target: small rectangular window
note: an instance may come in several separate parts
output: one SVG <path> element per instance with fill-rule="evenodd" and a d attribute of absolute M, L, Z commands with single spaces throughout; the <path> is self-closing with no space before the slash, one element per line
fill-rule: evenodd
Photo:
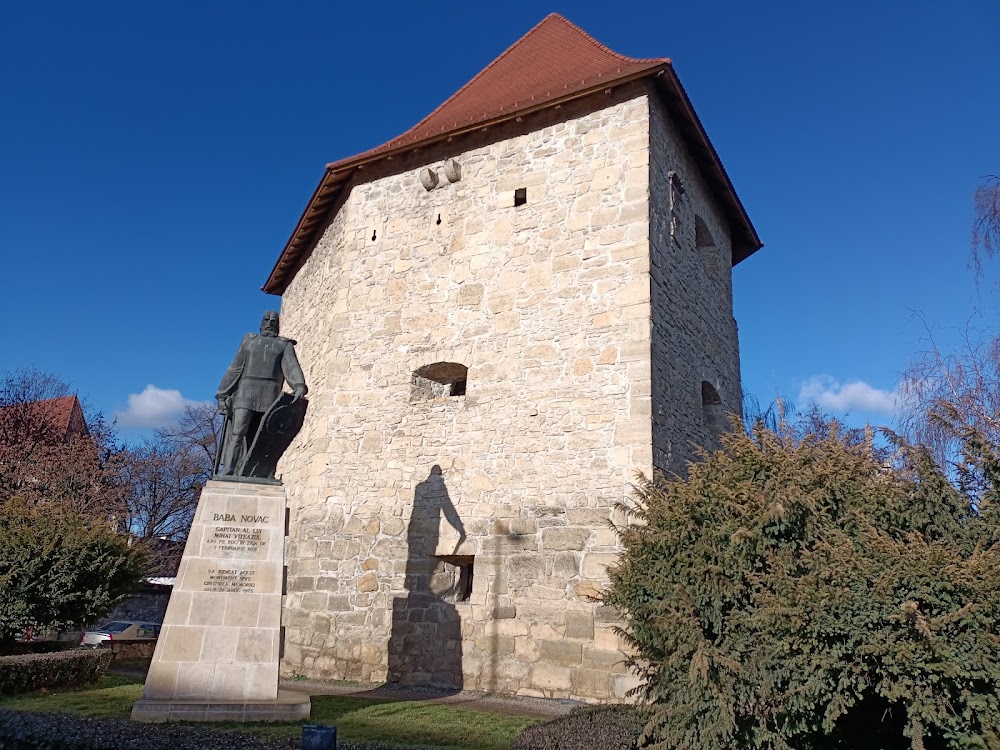
<path fill-rule="evenodd" d="M 470 600 L 473 592 L 474 568 L 474 555 L 438 555 L 437 558 L 446 564 L 446 568 L 452 577 L 451 589 L 445 598 L 455 602 L 465 602 Z"/>
<path fill-rule="evenodd" d="M 514 206 L 517 207 L 526 204 L 527 200 L 527 188 L 517 188 L 514 193 Z"/>

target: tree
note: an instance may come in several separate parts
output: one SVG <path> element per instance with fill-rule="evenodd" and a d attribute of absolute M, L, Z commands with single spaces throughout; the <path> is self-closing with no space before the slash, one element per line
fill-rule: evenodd
<path fill-rule="evenodd" d="M 1000 748 L 1000 664 L 996 634 L 1000 629 L 1000 532 L 995 504 L 1000 486 L 1000 464 L 994 444 L 972 428 L 963 428 L 965 482 L 953 486 L 928 453 L 890 435 L 897 452 L 891 457 L 873 449 L 865 433 L 843 433 L 836 423 L 815 423 L 803 432 L 774 432 L 759 424 L 750 436 L 740 431 L 722 437 L 722 449 L 689 467 L 689 477 L 639 481 L 632 523 L 620 530 L 624 551 L 604 600 L 626 617 L 622 634 L 634 653 L 631 663 L 645 680 L 641 691 L 652 704 L 645 737 L 654 748 L 737 747 L 748 748 Z M 979 481 L 978 503 L 963 490 Z"/>
<path fill-rule="evenodd" d="M 115 442 L 113 431 L 100 413 L 92 413 L 73 430 L 58 403 L 72 396 L 70 387 L 51 374 L 31 369 L 22 369 L 6 373 L 0 381 L 0 499 L 18 496 L 28 502 L 64 505 L 82 513 L 110 520 L 123 518 L 125 512 L 124 489 L 119 476 L 121 463 L 125 457 Z"/>
<path fill-rule="evenodd" d="M 951 424 L 954 417 L 982 432 L 995 442 L 1000 440 L 1000 336 L 995 325 L 984 323 L 976 316 L 967 323 L 962 339 L 952 352 L 939 346 L 925 321 L 927 347 L 913 358 L 904 375 L 901 387 L 903 405 L 900 416 L 901 428 L 911 441 L 928 446 L 940 463 L 957 461 L 962 449 Z M 969 263 L 978 283 L 984 276 L 984 262 L 1000 254 L 1000 176 L 988 176 L 974 194 L 974 212 Z"/>
<path fill-rule="evenodd" d="M 971 239 L 972 249 L 970 264 L 980 279 L 983 274 L 983 258 L 994 258 L 1000 251 L 1000 176 L 992 175 L 986 178 L 984 182 L 974 193 L 974 216 Z"/>
<path fill-rule="evenodd" d="M 127 527 L 132 536 L 148 549 L 151 575 L 173 575 L 194 516 L 202 487 L 211 477 L 217 447 L 220 419 L 214 404 L 188 405 L 177 425 L 157 431 L 154 437 L 129 448 L 129 459 L 121 466 L 127 488 L 128 518 Z"/>
<path fill-rule="evenodd" d="M 789 398 L 778 395 L 765 408 L 754 394 L 744 388 L 742 392 L 741 415 L 742 423 L 746 431 L 752 431 L 756 426 L 761 425 L 773 431 L 778 430 L 782 424 L 790 420 L 791 415 L 795 415 L 796 407 Z"/>
<path fill-rule="evenodd" d="M 208 481 L 211 477 L 221 437 L 222 416 L 214 402 L 186 404 L 183 414 L 176 425 L 158 430 L 156 434 L 159 440 L 166 441 L 190 454 L 188 458 L 199 466 L 198 474 L 202 484 Z"/>
<path fill-rule="evenodd" d="M 85 625 L 102 617 L 140 581 L 145 567 L 144 551 L 129 544 L 128 538 L 92 517 L 55 504 L 43 505 L 17 497 L 0 501 L 0 644 L 11 640 L 28 628 L 63 629 Z"/>
<path fill-rule="evenodd" d="M 962 445 L 947 413 L 952 412 L 968 425 L 976 428 L 995 442 L 1000 442 L 1000 338 L 982 327 L 969 322 L 966 326 L 962 339 L 954 351 L 947 351 L 938 345 L 928 326 L 926 340 L 928 345 L 911 360 L 900 387 L 903 404 L 900 416 L 900 427 L 911 442 L 927 446 L 940 463 L 955 462 L 961 453 Z"/>

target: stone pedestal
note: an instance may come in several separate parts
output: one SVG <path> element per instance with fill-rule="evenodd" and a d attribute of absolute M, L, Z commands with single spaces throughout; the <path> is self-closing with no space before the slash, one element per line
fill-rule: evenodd
<path fill-rule="evenodd" d="M 278 665 L 281 647 L 280 625 L 286 509 L 284 490 L 282 486 L 213 480 L 204 487 L 185 549 L 141 699 L 133 706 L 132 719 L 139 721 L 194 720 L 292 720 L 309 717 L 310 697 L 278 690 Z"/>

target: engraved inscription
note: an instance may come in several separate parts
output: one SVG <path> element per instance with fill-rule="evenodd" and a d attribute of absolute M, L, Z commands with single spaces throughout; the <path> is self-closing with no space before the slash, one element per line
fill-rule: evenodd
<path fill-rule="evenodd" d="M 257 523 L 268 524 L 268 516 L 264 515 L 245 514 L 241 514 L 237 520 L 237 514 L 223 513 L 213 513 L 213 522 L 224 522 Z"/>
<path fill-rule="evenodd" d="M 243 569 L 209 568 L 203 586 L 204 591 L 224 593 L 254 593 L 256 586 L 255 578 L 257 569 Z"/>
<path fill-rule="evenodd" d="M 211 536 L 206 540 L 209 546 L 218 552 L 241 553 L 254 558 L 256 550 L 266 546 L 267 542 L 264 536 L 264 530 L 259 528 L 231 526 L 215 526 L 210 529 Z"/>

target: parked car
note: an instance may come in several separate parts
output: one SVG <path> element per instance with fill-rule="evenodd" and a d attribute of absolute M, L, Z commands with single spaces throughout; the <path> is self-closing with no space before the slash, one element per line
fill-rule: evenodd
<path fill-rule="evenodd" d="M 117 640 L 148 639 L 155 640 L 159 634 L 161 625 L 157 623 L 130 621 L 114 621 L 102 625 L 95 629 L 84 632 L 80 645 L 85 646 L 97 647 L 106 641 Z"/>

